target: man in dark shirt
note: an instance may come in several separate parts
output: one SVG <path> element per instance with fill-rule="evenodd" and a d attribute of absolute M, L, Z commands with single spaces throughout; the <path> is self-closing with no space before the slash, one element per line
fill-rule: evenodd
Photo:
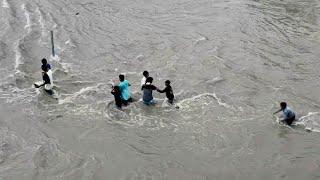
<path fill-rule="evenodd" d="M 51 65 L 46 62 L 48 61 L 44 58 L 41 60 L 42 64 L 41 68 L 44 69 L 42 68 L 47 67 L 49 71 L 51 69 Z"/>
<path fill-rule="evenodd" d="M 149 105 L 150 105 L 157 103 L 154 101 L 152 91 L 157 90 L 157 87 L 153 85 L 152 86 L 153 79 L 152 77 L 148 77 L 146 80 L 146 83 L 142 86 L 143 94 L 143 100 L 144 104 Z"/>
<path fill-rule="evenodd" d="M 43 83 L 39 85 L 35 84 L 34 84 L 36 88 L 37 88 L 47 85 L 45 84 L 51 85 L 51 83 L 49 75 L 47 74 L 48 70 L 48 67 L 46 66 L 42 66 L 43 73 L 42 71 L 42 73 Z M 45 91 L 51 95 L 53 94 L 53 91 L 50 89 L 48 89 L 44 88 Z"/>
<path fill-rule="evenodd" d="M 166 93 L 166 97 L 168 98 L 168 102 L 171 104 L 173 104 L 174 95 L 173 92 L 172 87 L 170 85 L 170 81 L 168 80 L 165 81 L 165 87 L 166 85 L 165 89 L 161 90 L 157 89 L 158 92 L 161 93 Z"/>
<path fill-rule="evenodd" d="M 122 103 L 121 94 L 119 86 L 114 86 L 111 92 L 114 96 L 115 100 L 116 107 L 117 106 L 120 110 L 122 107 Z"/>

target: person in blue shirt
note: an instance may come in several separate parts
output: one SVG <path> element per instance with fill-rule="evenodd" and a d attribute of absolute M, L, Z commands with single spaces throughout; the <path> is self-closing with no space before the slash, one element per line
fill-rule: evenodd
<path fill-rule="evenodd" d="M 129 102 L 132 102 L 130 87 L 131 86 L 129 82 L 130 81 L 125 80 L 125 79 L 124 75 L 120 74 L 122 75 L 119 75 L 119 79 L 120 81 L 119 86 L 121 94 L 121 98 L 122 102 L 124 105 L 128 105 Z"/>
<path fill-rule="evenodd" d="M 51 69 L 51 65 L 46 62 L 48 61 L 44 58 L 41 60 L 42 64 L 41 68 L 44 69 L 46 66 L 49 71 Z"/>
<path fill-rule="evenodd" d="M 274 113 L 275 114 L 281 111 L 283 111 L 283 115 L 284 119 L 282 121 L 289 125 L 290 126 L 295 119 L 295 114 L 293 110 L 292 109 L 288 107 L 286 102 L 281 102 L 280 105 L 281 109 Z"/>

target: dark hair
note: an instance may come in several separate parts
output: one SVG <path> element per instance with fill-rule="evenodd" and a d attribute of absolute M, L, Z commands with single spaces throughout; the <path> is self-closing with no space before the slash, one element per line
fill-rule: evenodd
<path fill-rule="evenodd" d="M 47 60 L 44 58 L 41 60 L 42 64 L 47 64 Z"/>
<path fill-rule="evenodd" d="M 170 83 L 170 80 L 166 80 L 165 83 L 170 85 L 171 81 Z"/>
<path fill-rule="evenodd" d="M 147 84 L 147 82 L 152 83 L 153 82 L 153 78 L 151 77 L 147 77 L 146 82 Z"/>
<path fill-rule="evenodd" d="M 281 102 L 280 105 L 282 109 L 285 109 L 287 107 L 287 103 L 285 102 Z"/>
<path fill-rule="evenodd" d="M 117 86 L 112 87 L 115 89 L 113 90 L 117 90 L 115 91 L 120 92 L 120 88 L 121 87 Z"/>
<path fill-rule="evenodd" d="M 119 77 L 120 81 L 124 81 L 125 78 L 124 75 L 120 74 Z"/>
<path fill-rule="evenodd" d="M 144 71 L 143 73 L 143 77 L 144 75 L 145 77 L 149 75 L 149 72 L 148 71 Z"/>

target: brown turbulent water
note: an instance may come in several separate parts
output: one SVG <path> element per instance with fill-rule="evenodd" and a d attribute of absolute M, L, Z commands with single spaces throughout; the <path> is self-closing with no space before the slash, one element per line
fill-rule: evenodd
<path fill-rule="evenodd" d="M 0 11 L 0 179 L 49 179 L 149 179 L 199 179 L 225 180 L 229 179 L 250 180 L 265 179 L 312 180 L 320 179 L 320 74 L 320 2 L 315 0 L 195 0 L 116 0 L 54 0 L 2 0 Z M 132 85 L 133 94 L 136 100 L 142 95 L 139 86 L 143 70 L 148 70 L 154 78 L 154 84 L 162 88 L 166 79 L 170 79 L 180 109 L 169 107 L 162 103 L 165 95 L 156 93 L 158 104 L 152 108 L 136 101 L 120 112 L 114 106 L 110 86 L 120 73 L 124 73 Z M 56 98 L 51 97 L 41 90 L 33 88 L 32 84 L 41 78 L 40 60 L 45 56 L 53 67 Z M 278 108 L 279 101 L 287 101 L 297 114 L 298 120 L 292 128 L 278 124 L 279 117 L 271 114 Z M 54 30 L 56 57 L 51 57 L 50 30 Z"/>

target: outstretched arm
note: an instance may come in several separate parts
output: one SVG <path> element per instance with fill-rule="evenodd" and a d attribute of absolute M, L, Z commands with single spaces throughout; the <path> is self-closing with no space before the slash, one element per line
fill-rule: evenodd
<path fill-rule="evenodd" d="M 39 88 L 45 85 L 45 83 L 39 85 L 35 83 L 35 85 L 34 83 L 35 88 Z"/>
<path fill-rule="evenodd" d="M 279 113 L 282 109 L 279 110 L 273 113 L 274 114 L 275 114 Z"/>
<path fill-rule="evenodd" d="M 157 91 L 160 93 L 165 93 L 167 91 L 167 87 L 165 88 L 162 90 L 161 90 L 157 88 Z"/>
<path fill-rule="evenodd" d="M 43 86 L 47 83 L 43 82 L 43 84 L 39 85 L 39 87 Z"/>

